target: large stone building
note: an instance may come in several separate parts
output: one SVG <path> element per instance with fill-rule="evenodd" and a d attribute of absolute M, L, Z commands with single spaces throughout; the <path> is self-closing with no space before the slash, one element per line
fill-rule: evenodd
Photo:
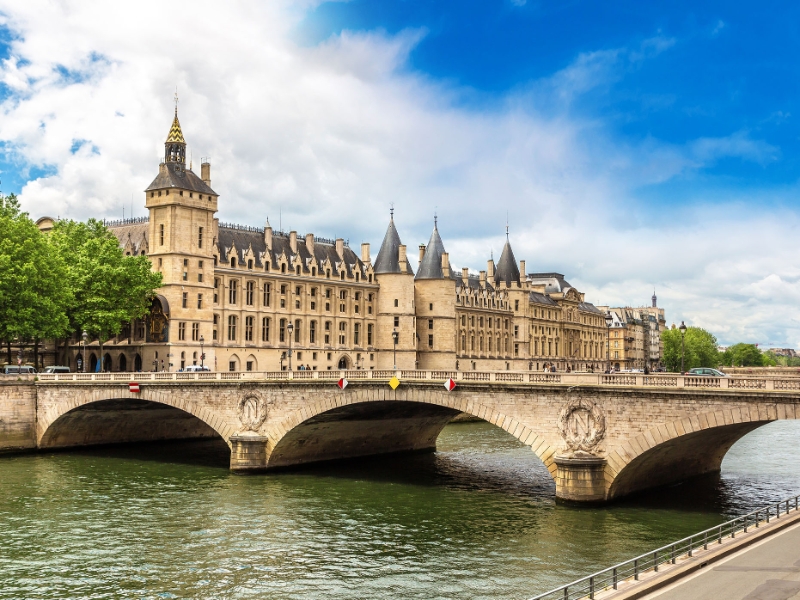
<path fill-rule="evenodd" d="M 552 365 L 559 370 L 604 370 L 607 331 L 603 313 L 557 273 L 526 273 L 525 261 L 517 262 L 508 240 L 497 264 L 491 259 L 479 274 L 453 269 L 435 221 L 429 244 L 419 246 L 419 263 L 413 267 L 392 216 L 375 261 L 366 242 L 357 253 L 341 240 L 274 230 L 267 221 L 263 228 L 220 223 L 216 217 L 220 195 L 211 186 L 211 165 L 203 161 L 199 176 L 186 166 L 186 144 L 176 111 L 157 176 L 145 191 L 149 217 L 107 223 L 128 255 L 147 254 L 164 282 L 147 318 L 133 323 L 103 347 L 105 370 L 175 370 L 203 362 L 214 370 L 334 369 L 379 369 L 540 370 Z M 86 366 L 92 369 L 99 359 L 96 340 L 86 348 Z M 81 340 L 72 341 L 71 367 L 75 368 Z"/>
<path fill-rule="evenodd" d="M 661 334 L 666 327 L 664 309 L 657 307 L 657 298 L 654 291 L 651 307 L 599 307 L 603 312 L 607 312 L 612 316 L 609 333 L 609 358 L 612 369 L 623 371 L 630 370 L 658 369 L 662 367 L 663 345 Z"/>

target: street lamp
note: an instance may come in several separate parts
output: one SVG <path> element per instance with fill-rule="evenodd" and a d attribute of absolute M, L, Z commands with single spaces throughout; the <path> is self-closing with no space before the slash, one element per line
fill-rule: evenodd
<path fill-rule="evenodd" d="M 605 316 L 605 321 L 607 328 L 607 373 L 611 373 L 610 352 L 610 328 L 613 322 L 613 318 L 610 312 L 607 312 Z"/>
<path fill-rule="evenodd" d="M 83 344 L 82 359 L 82 372 L 85 372 L 86 362 L 85 350 L 88 339 L 88 334 L 86 330 L 83 330 L 81 339 Z"/>
<path fill-rule="evenodd" d="M 204 367 L 204 336 L 202 335 L 200 336 L 201 354 L 201 371 Z"/>
<path fill-rule="evenodd" d="M 685 333 L 687 328 L 684 322 L 682 321 L 679 329 L 681 333 L 681 342 L 682 340 L 681 349 L 681 374 L 685 373 L 684 372 L 684 367 L 685 345 Z"/>
<path fill-rule="evenodd" d="M 292 348 L 294 325 L 290 322 L 287 327 L 287 329 L 289 336 L 288 365 L 288 370 L 291 371 L 292 369 Z"/>
<path fill-rule="evenodd" d="M 393 343 L 394 351 L 393 349 L 393 354 L 394 370 L 397 370 L 396 355 L 396 349 L 399 337 L 399 334 L 395 328 L 392 333 Z"/>

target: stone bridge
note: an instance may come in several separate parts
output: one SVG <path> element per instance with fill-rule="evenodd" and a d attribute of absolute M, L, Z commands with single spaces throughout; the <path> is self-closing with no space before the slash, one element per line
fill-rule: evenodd
<path fill-rule="evenodd" d="M 721 378 L 657 375 L 549 374 L 525 372 L 325 371 L 269 373 L 129 373 L 42 375 L 31 381 L 9 378 L 0 384 L 0 449 L 44 449 L 124 442 L 220 436 L 231 448 L 230 469 L 240 472 L 261 471 L 309 463 L 387 453 L 435 450 L 437 437 L 447 422 L 460 413 L 467 413 L 504 429 L 530 448 L 555 480 L 557 498 L 582 502 L 600 502 L 719 469 L 725 453 L 741 436 L 773 420 L 800 418 L 800 378 L 739 377 Z M 457 384 L 451 392 L 443 385 L 449 377 Z M 350 382 L 343 390 L 336 384 L 341 376 Z M 400 383 L 394 390 L 389 379 L 397 374 Z M 131 391 L 130 381 L 139 383 L 139 392 Z"/>

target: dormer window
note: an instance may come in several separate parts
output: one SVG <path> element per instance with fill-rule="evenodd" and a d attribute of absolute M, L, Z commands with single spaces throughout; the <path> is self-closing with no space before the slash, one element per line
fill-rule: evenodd
<path fill-rule="evenodd" d="M 182 196 L 183 196 L 183 190 L 181 190 L 180 192 L 179 190 L 179 195 Z"/>
<path fill-rule="evenodd" d="M 234 257 L 233 256 L 230 260 L 230 264 L 231 268 L 235 268 L 236 264 L 236 258 Z"/>

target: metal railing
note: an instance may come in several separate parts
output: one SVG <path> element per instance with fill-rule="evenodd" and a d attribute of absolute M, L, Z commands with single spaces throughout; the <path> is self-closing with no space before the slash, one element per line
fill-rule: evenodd
<path fill-rule="evenodd" d="M 742 377 L 727 377 L 723 378 L 668 374 L 608 374 L 586 373 L 551 373 L 535 371 L 369 370 L 352 370 L 294 371 L 181 372 L 97 373 L 42 373 L 34 375 L 0 375 L 0 381 L 23 380 L 36 380 L 44 382 L 95 381 L 142 381 L 241 380 L 281 381 L 338 380 L 341 376 L 351 380 L 387 380 L 395 376 L 402 380 L 413 381 L 444 381 L 450 378 L 457 382 L 474 382 L 508 384 L 539 384 L 575 386 L 666 388 L 671 390 L 678 389 L 748 390 L 792 392 L 800 391 L 800 380 Z"/>
<path fill-rule="evenodd" d="M 692 556 L 701 549 L 706 551 L 711 544 L 722 544 L 724 539 L 734 538 L 741 533 L 747 533 L 749 528 L 757 528 L 773 519 L 778 519 L 798 510 L 799 495 L 794 497 L 772 504 L 633 558 L 540 595 L 535 596 L 529 600 L 575 600 L 587 598 L 594 599 L 596 594 L 605 591 L 618 589 L 619 584 L 625 581 L 638 580 L 641 575 L 648 572 L 658 572 L 661 567 L 668 564 L 675 564 L 678 559 Z"/>

